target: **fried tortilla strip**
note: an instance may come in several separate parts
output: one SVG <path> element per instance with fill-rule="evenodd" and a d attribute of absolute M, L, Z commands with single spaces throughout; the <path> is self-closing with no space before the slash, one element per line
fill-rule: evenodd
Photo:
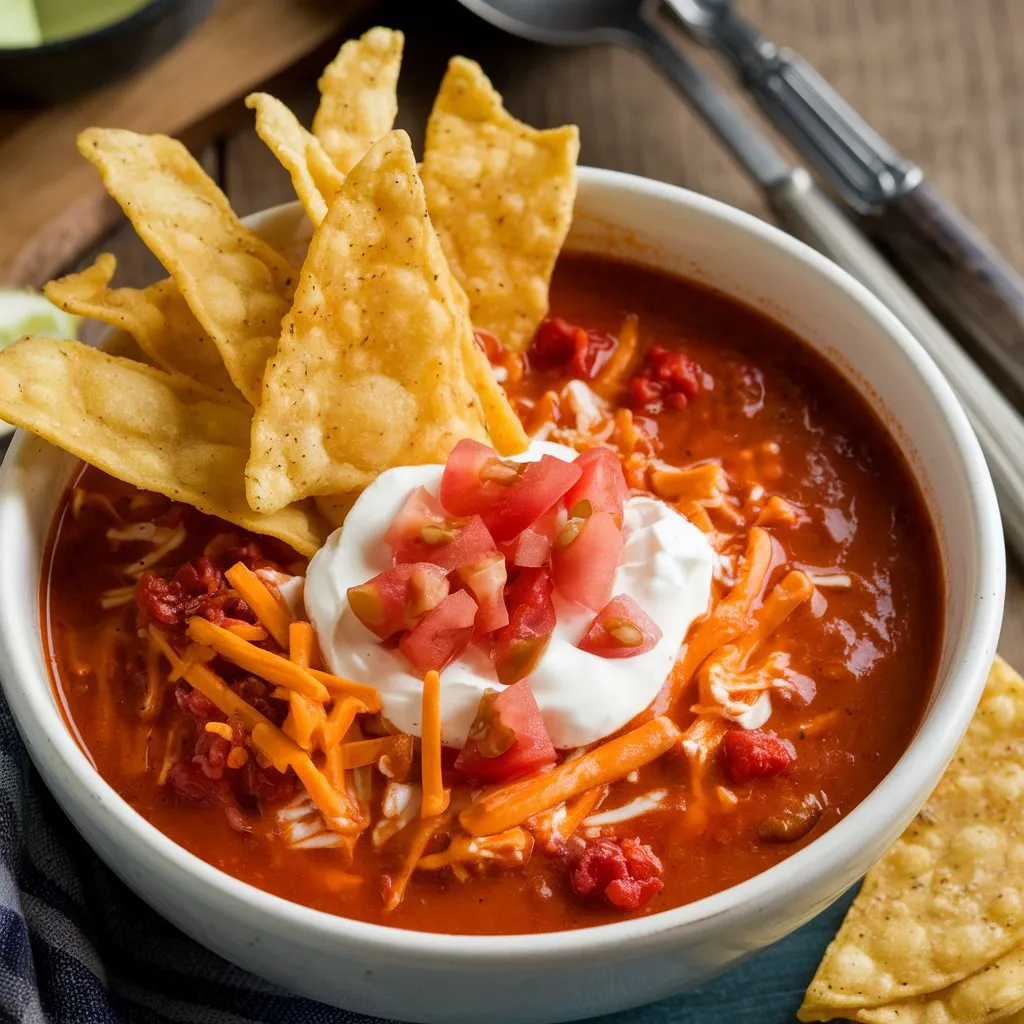
<path fill-rule="evenodd" d="M 866 1024 L 996 1024 L 1023 1024 L 1024 1016 L 1020 1011 L 1024 1006 L 1024 949 L 1017 948 L 978 972 L 937 993 L 893 1002 L 882 1006 L 851 1012 L 851 1019 Z"/>
<path fill-rule="evenodd" d="M 397 111 L 397 82 L 401 64 L 404 36 L 398 31 L 378 27 L 368 30 L 359 40 L 351 40 L 343 44 L 334 60 L 326 67 L 319 81 L 321 100 L 313 122 L 313 131 L 339 172 L 345 175 L 360 161 L 371 145 L 391 130 Z"/>
<path fill-rule="evenodd" d="M 869 874 L 807 991 L 799 1016 L 804 1022 L 848 1017 L 887 1005 L 933 995 L 981 972 L 1024 945 L 1024 814 L 1024 680 L 997 657 L 980 705 L 949 769 L 915 821 Z"/>
<path fill-rule="evenodd" d="M 250 412 L 247 407 L 216 402 L 183 377 L 125 359 L 113 357 L 78 342 L 27 337 L 0 353 L 0 416 L 62 448 L 120 480 L 188 504 L 251 531 L 279 538 L 304 555 L 311 556 L 324 542 L 327 528 L 311 504 L 289 507 L 268 516 L 251 511 L 244 496 L 244 468 L 248 452 Z"/>
<path fill-rule="evenodd" d="M 217 348 L 195 318 L 174 282 L 168 279 L 143 289 L 108 287 L 116 271 L 116 258 L 106 252 L 100 255 L 90 268 L 49 282 L 44 288 L 45 296 L 57 306 L 76 315 L 94 319 L 130 333 L 147 357 L 156 365 L 170 371 L 180 373 L 234 401 L 241 399 L 228 374 Z"/>
<path fill-rule="evenodd" d="M 252 404 L 258 400 L 266 361 L 276 348 L 282 318 L 287 311 L 294 282 L 294 271 L 284 258 L 241 223 L 222 192 L 180 142 L 161 135 L 142 135 L 122 130 L 89 128 L 78 136 L 78 150 L 99 169 L 108 193 L 118 202 L 145 243 L 170 273 L 192 312 L 216 345 L 233 383 Z"/>
<path fill-rule="evenodd" d="M 386 467 L 443 461 L 456 442 L 465 437 L 489 441 L 479 399 L 467 375 L 464 357 L 473 332 L 429 219 L 408 135 L 398 130 L 376 144 L 350 174 L 312 240 L 301 274 L 293 308 L 284 322 L 279 349 L 268 365 L 262 398 L 253 421 L 251 455 L 245 476 L 251 507 L 270 513 L 306 496 L 342 494 L 365 486 Z"/>
<path fill-rule="evenodd" d="M 289 174 L 295 191 L 312 223 L 316 226 L 323 220 L 330 202 L 343 183 L 345 177 L 334 165 L 316 137 L 304 128 L 289 108 L 278 99 L 266 93 L 252 93 L 246 99 L 246 106 L 256 111 L 256 132 Z"/>
<path fill-rule="evenodd" d="M 495 333 L 508 348 L 524 351 L 548 309 L 548 288 L 555 262 L 570 226 L 576 189 L 575 167 L 579 149 L 578 130 L 574 125 L 541 131 L 517 121 L 504 110 L 501 97 L 475 62 L 457 56 L 450 62 L 428 122 L 422 172 L 429 210 L 451 268 L 469 298 L 472 323 Z"/>

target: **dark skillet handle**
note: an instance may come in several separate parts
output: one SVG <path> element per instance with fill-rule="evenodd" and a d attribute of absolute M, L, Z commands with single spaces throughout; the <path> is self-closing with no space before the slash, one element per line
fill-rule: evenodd
<path fill-rule="evenodd" d="M 931 186 L 923 182 L 905 194 L 895 198 L 864 219 L 863 226 L 915 287 L 916 292 L 960 335 L 973 342 L 999 366 L 1020 393 L 1024 395 L 1024 280 L 955 209 L 948 205 Z"/>

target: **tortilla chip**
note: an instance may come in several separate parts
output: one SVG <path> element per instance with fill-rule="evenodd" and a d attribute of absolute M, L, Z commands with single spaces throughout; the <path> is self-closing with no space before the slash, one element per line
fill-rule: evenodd
<path fill-rule="evenodd" d="M 313 500 L 318 511 L 331 527 L 335 529 L 342 526 L 348 514 L 363 491 L 353 491 L 348 493 L 326 496 L 316 496 Z"/>
<path fill-rule="evenodd" d="M 514 455 L 525 451 L 529 442 L 526 432 L 497 379 L 486 354 L 476 342 L 474 337 L 469 335 L 464 354 L 468 379 L 479 397 L 486 425 L 493 447 L 503 455 Z M 464 293 L 459 289 L 462 302 L 468 319 L 468 304 Z"/>
<path fill-rule="evenodd" d="M 330 202 L 343 183 L 344 177 L 336 168 L 316 137 L 305 129 L 287 106 L 271 95 L 264 93 L 252 93 L 246 99 L 246 106 L 256 111 L 256 132 L 290 175 L 294 189 L 312 223 L 316 226 L 323 220 Z"/>
<path fill-rule="evenodd" d="M 262 399 L 253 421 L 252 452 L 247 470 L 247 492 L 252 508 L 268 513 L 309 495 L 337 495 L 364 487 L 386 467 L 443 461 L 456 442 L 466 437 L 489 441 L 476 391 L 468 379 L 464 356 L 473 333 L 430 221 L 408 136 L 397 130 L 378 142 L 351 172 L 310 244 L 291 312 L 286 318 L 278 351 L 268 365 Z"/>
<path fill-rule="evenodd" d="M 422 172 L 429 210 L 453 272 L 469 298 L 472 323 L 495 333 L 508 348 L 524 351 L 548 309 L 548 288 L 555 262 L 571 223 L 576 187 L 575 166 L 579 149 L 578 130 L 574 125 L 540 131 L 517 121 L 503 109 L 501 98 L 476 63 L 458 56 L 450 62 L 428 122 Z"/>
<path fill-rule="evenodd" d="M 80 272 L 49 282 L 44 288 L 45 296 L 57 306 L 75 315 L 91 318 L 128 332 L 153 364 L 188 377 L 233 401 L 242 399 L 228 374 L 217 348 L 195 318 L 174 282 L 168 279 L 144 289 L 107 287 L 116 272 L 116 258 L 110 254 L 101 254 L 92 266 Z"/>
<path fill-rule="evenodd" d="M 250 413 L 247 407 L 216 402 L 183 377 L 110 355 L 77 342 L 28 337 L 0 352 L 0 416 L 36 434 L 124 482 L 178 500 L 251 531 L 281 539 L 306 556 L 311 556 L 326 539 L 326 527 L 310 504 L 287 508 L 268 516 L 251 511 L 244 496 L 244 468 L 248 453 Z"/>
<path fill-rule="evenodd" d="M 282 316 L 287 312 L 295 274 L 285 259 L 240 222 L 223 193 L 181 144 L 163 135 L 139 135 L 130 131 L 90 128 L 78 136 L 79 151 L 99 169 L 108 193 L 118 202 L 146 244 L 168 270 L 193 313 L 217 347 L 233 383 L 252 404 L 258 400 L 266 361 L 276 348 Z"/>
<path fill-rule="evenodd" d="M 886 1005 L 854 1012 L 851 1018 L 864 1024 L 986 1024 L 1010 1021 L 1010 1015 L 1019 1022 L 1021 1018 L 1017 1013 L 1024 1005 L 1024 950 L 1017 949 L 998 959 L 978 972 L 937 993 L 894 1002 Z"/>
<path fill-rule="evenodd" d="M 345 42 L 335 58 L 325 69 L 319 81 L 321 100 L 313 122 L 313 132 L 340 173 L 345 175 L 360 161 L 370 147 L 392 129 L 397 110 L 397 82 L 400 70 L 404 38 L 401 32 L 378 27 L 369 30 L 359 39 Z"/>
<path fill-rule="evenodd" d="M 1024 680 L 997 657 L 977 712 L 946 774 L 915 821 L 869 874 L 807 991 L 799 1016 L 804 1021 L 823 1020 L 935 993 L 979 973 L 1024 943 L 1024 760 Z"/>

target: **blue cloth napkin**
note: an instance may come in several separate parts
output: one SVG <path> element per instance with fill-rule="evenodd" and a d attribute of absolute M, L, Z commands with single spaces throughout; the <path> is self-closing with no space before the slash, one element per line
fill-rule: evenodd
<path fill-rule="evenodd" d="M 372 1024 L 369 1018 L 293 996 L 211 954 L 157 915 L 114 876 L 81 839 L 42 784 L 17 733 L 7 703 L 0 694 L 0 1020 L 6 1024 L 359 1024 Z M 851 897 L 847 897 L 807 926 L 723 976 L 685 994 L 634 1010 L 599 1018 L 596 1024 L 789 1024 L 825 947 L 836 931 Z"/>

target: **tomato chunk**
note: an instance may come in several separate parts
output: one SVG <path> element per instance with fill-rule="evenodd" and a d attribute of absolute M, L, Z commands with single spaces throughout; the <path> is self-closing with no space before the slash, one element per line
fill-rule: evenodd
<path fill-rule="evenodd" d="M 479 607 L 476 619 L 475 637 L 479 637 L 507 625 L 509 617 L 504 598 L 504 590 L 507 579 L 506 560 L 499 551 L 493 551 L 478 562 L 460 566 L 458 570 L 459 577 L 467 589 L 475 599 Z"/>
<path fill-rule="evenodd" d="M 559 517 L 565 518 L 560 503 L 502 546 L 510 565 L 535 568 L 548 564 L 552 547 L 560 526 Z"/>
<path fill-rule="evenodd" d="M 576 378 L 589 379 L 596 375 L 617 347 L 619 341 L 612 335 L 576 326 L 560 318 L 547 318 L 539 325 L 529 350 L 528 357 L 532 366 L 542 369 L 566 368 Z"/>
<path fill-rule="evenodd" d="M 385 540 L 391 546 L 396 563 L 429 562 L 449 571 L 479 562 L 497 550 L 493 539 L 479 515 L 463 519 L 449 518 L 437 500 L 422 487 L 411 494 L 394 522 L 385 534 Z"/>
<path fill-rule="evenodd" d="M 533 569 L 523 569 L 508 591 L 509 624 L 495 634 L 491 655 L 499 682 L 505 685 L 511 685 L 528 676 L 540 659 L 549 642 L 556 623 L 555 609 L 552 599 L 552 579 L 545 567 Z"/>
<path fill-rule="evenodd" d="M 603 511 L 612 514 L 618 524 L 622 524 L 624 503 L 629 496 L 629 489 L 624 476 L 619 458 L 610 449 L 596 448 L 587 451 L 578 456 L 574 463 L 581 469 L 581 478 L 565 495 L 565 505 L 571 515 L 580 502 L 587 501 L 592 511 Z"/>
<path fill-rule="evenodd" d="M 482 698 L 477 715 L 466 743 L 455 763 L 455 768 L 473 782 L 494 783 L 507 781 L 531 774 L 556 760 L 556 753 L 545 726 L 534 696 L 527 682 L 523 679 L 500 692 L 487 690 Z"/>
<path fill-rule="evenodd" d="M 796 759 L 795 751 L 791 743 L 779 737 L 774 731 L 758 729 L 748 730 L 734 728 L 726 732 L 722 740 L 722 748 L 728 773 L 734 784 L 742 784 L 758 778 L 770 777 L 787 769 Z"/>
<path fill-rule="evenodd" d="M 605 837 L 590 841 L 571 867 L 569 876 L 572 889 L 579 896 L 588 900 L 601 900 L 621 910 L 635 911 L 665 887 L 662 880 L 663 864 L 650 847 L 634 837 L 616 841 Z"/>
<path fill-rule="evenodd" d="M 450 594 L 435 608 L 426 614 L 414 628 L 401 639 L 399 648 L 412 664 L 414 670 L 421 675 L 432 669 L 439 671 L 456 659 L 467 647 L 472 638 L 478 605 L 466 591 L 461 590 Z"/>
<path fill-rule="evenodd" d="M 348 589 L 347 594 L 350 608 L 365 626 L 383 640 L 404 629 L 410 629 L 428 612 L 439 605 L 449 594 L 449 584 L 446 572 L 436 565 L 422 561 L 397 565 L 377 575 L 366 583 Z"/>
<path fill-rule="evenodd" d="M 450 455 L 441 481 L 440 502 L 451 515 L 464 516 L 480 515 L 495 540 L 501 542 L 510 540 L 548 511 L 580 479 L 581 471 L 575 464 L 545 455 L 539 461 L 522 463 L 503 459 L 492 449 L 468 438 L 457 444 Z"/>
<path fill-rule="evenodd" d="M 634 375 L 628 386 L 628 400 L 632 407 L 653 415 L 662 412 L 665 408 L 682 409 L 699 394 L 702 386 L 702 371 L 694 359 L 685 353 L 666 349 L 660 346 L 652 346 L 646 354 L 644 366 Z"/>
<path fill-rule="evenodd" d="M 613 598 L 598 614 L 578 645 L 580 649 L 606 658 L 626 658 L 636 656 L 652 650 L 662 638 L 662 630 L 628 595 L 620 595 Z"/>
<path fill-rule="evenodd" d="M 609 512 L 596 511 L 585 518 L 571 518 L 559 534 L 552 552 L 553 582 L 564 596 L 596 611 L 602 609 L 610 599 L 616 570 L 624 545 L 623 533 Z"/>

